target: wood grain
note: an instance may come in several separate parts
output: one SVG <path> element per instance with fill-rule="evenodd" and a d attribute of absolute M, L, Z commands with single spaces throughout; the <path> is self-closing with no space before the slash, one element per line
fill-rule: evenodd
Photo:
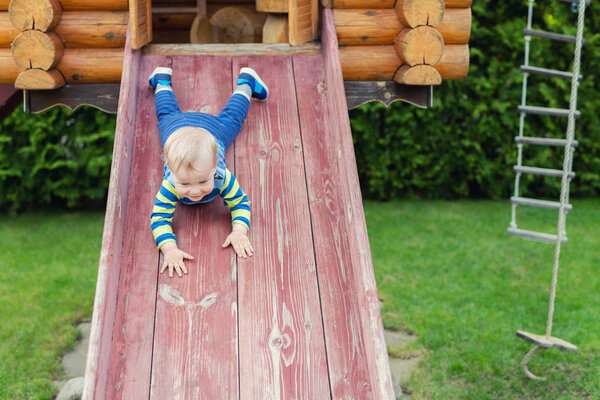
<path fill-rule="evenodd" d="M 170 66 L 169 60 L 163 57 L 142 57 L 139 76 L 134 87 L 138 92 L 138 99 L 133 109 L 136 113 L 135 134 L 134 147 L 128 157 L 132 157 L 132 161 L 129 193 L 127 197 L 127 216 L 124 227 L 123 250 L 119 261 L 121 265 L 116 313 L 112 340 L 109 377 L 105 398 L 115 399 L 148 398 L 150 386 L 159 256 L 151 233 L 149 217 L 151 213 L 155 197 L 163 176 L 159 137 L 156 131 L 154 108 L 154 95 L 146 79 L 157 65 Z"/>
<path fill-rule="evenodd" d="M 12 46 L 13 57 L 16 63 L 21 69 L 38 68 L 47 71 L 51 68 L 55 67 L 60 61 L 63 55 L 64 49 L 64 45 L 59 36 L 53 32 L 44 33 L 36 30 L 27 30 L 19 34 L 15 39 Z"/>
<path fill-rule="evenodd" d="M 241 57 L 234 59 L 233 72 L 238 71 L 241 66 L 250 65 L 264 78 L 270 89 L 269 98 L 264 102 L 253 102 L 243 130 L 235 145 L 237 177 L 249 194 L 252 204 L 252 226 L 250 236 L 256 253 L 252 258 L 238 261 L 239 289 L 240 392 L 245 399 L 329 399 L 330 395 L 312 240 L 298 117 L 290 57 Z"/>
<path fill-rule="evenodd" d="M 344 173 L 340 175 L 342 194 L 349 202 L 346 212 L 346 221 L 348 225 L 352 264 L 355 272 L 355 294 L 358 298 L 361 323 L 360 329 L 366 339 L 365 346 L 367 363 L 369 367 L 370 380 L 375 399 L 394 399 L 390 369 L 383 331 L 379 299 L 377 293 L 369 244 L 366 227 L 353 144 L 343 87 L 342 69 L 340 65 L 334 24 L 331 10 L 323 10 L 323 53 L 327 83 L 331 97 L 330 101 L 331 119 L 334 131 L 339 133 L 341 147 L 339 148 L 340 168 Z"/>
<path fill-rule="evenodd" d="M 138 86 L 141 56 L 141 51 L 132 52 L 128 44 L 124 56 L 124 71 L 119 102 L 112 162 L 102 243 L 95 296 L 91 331 L 89 344 L 83 393 L 83 400 L 102 399 L 107 398 L 107 385 L 111 368 L 111 345 L 116 317 L 119 280 L 124 253 L 122 244 L 126 237 L 125 222 L 128 212 L 128 200 L 131 177 L 132 160 L 137 112 Z"/>
<path fill-rule="evenodd" d="M 130 1 L 129 14 L 129 23 L 131 39 L 131 45 L 133 49 L 138 49 L 151 42 L 152 40 L 152 10 L 151 12 L 152 5 L 150 0 L 136 0 Z"/>
<path fill-rule="evenodd" d="M 230 232 L 231 216 L 221 199 L 217 199 L 207 204 L 189 206 L 178 204 L 173 224 L 180 248 L 194 256 L 194 260 L 186 261 L 189 273 L 183 278 L 169 278 L 166 272 L 159 276 L 152 374 L 151 399 L 238 399 L 237 280 L 235 254 L 231 248 L 222 249 L 221 245 Z M 187 111 L 200 111 L 217 115 L 228 100 L 232 90 L 231 59 L 227 57 L 190 57 L 180 56 L 173 59 L 173 87 L 181 109 Z M 235 173 L 233 151 L 232 147 L 227 153 L 227 166 Z"/>

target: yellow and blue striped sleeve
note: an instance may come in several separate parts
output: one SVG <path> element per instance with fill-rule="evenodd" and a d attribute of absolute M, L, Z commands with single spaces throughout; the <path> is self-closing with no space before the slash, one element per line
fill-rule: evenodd
<path fill-rule="evenodd" d="M 176 238 L 171 227 L 171 223 L 176 204 L 180 197 L 175 190 L 175 188 L 165 179 L 164 179 L 155 199 L 153 210 L 151 216 L 151 227 L 154 239 L 156 244 L 159 249 L 163 245 L 168 242 L 176 242 Z"/>
<path fill-rule="evenodd" d="M 220 193 L 221 197 L 223 198 L 226 205 L 230 210 L 232 215 L 232 225 L 237 223 L 242 225 L 249 229 L 251 212 L 250 203 L 246 194 L 242 191 L 238 182 L 234 175 L 227 169 L 224 183 Z"/>

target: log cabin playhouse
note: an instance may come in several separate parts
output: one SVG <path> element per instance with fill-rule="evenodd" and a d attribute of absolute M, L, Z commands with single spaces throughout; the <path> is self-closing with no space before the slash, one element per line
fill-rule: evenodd
<path fill-rule="evenodd" d="M 392 400 L 394 395 L 347 111 L 349 106 L 373 99 L 389 102 L 399 98 L 427 108 L 431 103 L 430 86 L 467 75 L 470 1 L 445 0 L 340 0 L 328 5 L 304 0 L 272 0 L 183 3 L 171 0 L 154 3 L 139 0 L 45 0 L 0 0 L 0 82 L 25 91 L 25 108 L 33 112 L 58 104 L 91 104 L 117 113 L 114 149 L 82 399 L 315 399 Z M 146 80 L 156 65 L 173 67 L 173 86 L 180 108 L 217 114 L 227 102 L 240 67 L 252 66 L 271 88 L 266 102 L 253 101 L 241 131 L 225 158 L 253 205 L 250 236 L 256 254 L 244 260 L 220 245 L 231 230 L 230 211 L 218 200 L 199 206 L 178 206 L 172 223 L 179 245 L 196 258 L 186 261 L 189 272 L 183 279 L 158 273 L 162 261 L 151 234 L 149 217 L 163 177 L 163 161 L 154 108 L 154 95 Z"/>
<path fill-rule="evenodd" d="M 339 54 L 349 109 L 375 98 L 388 104 L 398 98 L 423 107 L 431 106 L 431 85 L 440 85 L 443 79 L 466 78 L 469 62 L 468 44 L 471 26 L 471 0 L 321 0 L 321 5 L 315 0 L 178 0 L 143 1 L 106 0 L 0 0 L 0 85 L 9 84 L 25 91 L 25 110 L 37 112 L 57 104 L 77 105 L 90 104 L 115 113 L 122 70 L 127 26 L 131 26 L 131 45 L 133 49 L 143 48 L 146 54 L 277 54 L 319 51 L 320 9 L 332 8 L 339 47 Z"/>

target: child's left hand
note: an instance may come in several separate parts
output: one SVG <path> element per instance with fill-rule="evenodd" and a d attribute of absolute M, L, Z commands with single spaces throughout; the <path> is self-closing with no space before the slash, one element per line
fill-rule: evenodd
<path fill-rule="evenodd" d="M 231 244 L 235 251 L 239 257 L 246 258 L 253 255 L 254 251 L 252 246 L 247 235 L 247 229 L 242 225 L 238 224 L 234 224 L 231 234 L 230 233 L 221 247 L 226 247 Z"/>

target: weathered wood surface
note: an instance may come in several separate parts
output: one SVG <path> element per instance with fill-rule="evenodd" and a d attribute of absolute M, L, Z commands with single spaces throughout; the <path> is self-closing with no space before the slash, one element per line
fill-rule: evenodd
<path fill-rule="evenodd" d="M 351 131 L 344 97 L 342 70 L 339 62 L 338 47 L 331 10 L 323 10 L 323 52 L 327 85 L 330 89 L 328 93 L 331 113 L 329 120 L 333 127 L 333 132 L 338 132 L 339 136 L 338 158 L 340 167 L 341 198 L 345 200 L 344 206 L 347 225 L 352 268 L 356 273 L 354 282 L 361 320 L 360 328 L 365 338 L 365 356 L 368 364 L 370 380 L 375 399 L 394 399 L 392 382 L 382 324 L 379 300 L 373 271 L 372 262 L 363 209 Z"/>
<path fill-rule="evenodd" d="M 121 87 L 112 162 L 102 243 L 95 296 L 92 323 L 86 367 L 83 395 L 83 400 L 104 399 L 109 398 L 107 384 L 112 366 L 110 362 L 114 324 L 116 319 L 119 282 L 123 258 L 125 254 L 123 243 L 127 236 L 125 223 L 128 212 L 128 199 L 131 180 L 132 157 L 134 152 L 134 144 L 136 120 L 139 109 L 137 105 L 141 51 L 132 52 L 128 42 L 125 49 L 124 67 Z"/>
<path fill-rule="evenodd" d="M 63 11 L 59 0 L 11 0 L 9 8 L 9 13 L 10 19 L 14 27 L 21 31 L 29 29 L 36 29 L 45 32 L 54 29 L 60 20 Z"/>
<path fill-rule="evenodd" d="M 131 39 L 131 45 L 133 49 L 138 49 L 152 41 L 152 10 L 151 12 L 152 5 L 150 0 L 136 0 L 134 1 L 130 1 L 129 14 L 129 23 Z"/>
<path fill-rule="evenodd" d="M 275 398 L 330 399 L 328 376 L 314 255 L 306 188 L 300 132 L 291 59 L 287 57 L 249 57 L 234 59 L 233 70 L 238 71 L 241 66 L 250 65 L 269 81 L 270 96 L 266 103 L 252 104 L 243 131 L 235 147 L 237 176 L 248 188 L 253 206 L 252 238 L 256 252 L 252 258 L 238 261 L 240 364 L 240 392 L 245 397 L 256 399 Z"/>
<path fill-rule="evenodd" d="M 289 8 L 289 35 L 290 45 L 297 46 L 317 38 L 318 34 L 318 11 L 319 3 L 315 0 L 291 0 Z"/>
<path fill-rule="evenodd" d="M 411 28 L 404 29 L 400 31 L 394 40 L 394 46 L 396 53 L 403 63 L 412 66 L 419 64 L 435 65 L 440 59 L 444 49 L 444 42 L 442 36 L 435 28 L 428 26 L 418 26 L 420 27 L 409 29 Z"/>
<path fill-rule="evenodd" d="M 183 278 L 169 278 L 166 272 L 159 276 L 156 312 L 156 325 L 152 366 L 151 398 L 159 400 L 166 399 L 238 399 L 237 281 L 236 258 L 230 247 L 222 250 L 221 245 L 230 232 L 231 213 L 218 198 L 209 204 L 198 206 L 188 206 L 178 205 L 173 224 L 180 248 L 193 255 L 196 259 L 187 262 L 188 274 Z M 174 91 L 181 109 L 185 111 L 201 111 L 217 115 L 226 103 L 232 91 L 231 59 L 227 57 L 175 57 L 172 62 Z M 227 167 L 235 174 L 234 150 L 232 146 L 227 153 Z M 146 133 L 157 135 L 156 127 Z M 245 181 L 241 181 L 242 189 L 247 190 Z M 151 124 L 156 123 L 156 117 L 151 117 Z M 211 77 L 211 82 L 207 85 L 206 77 Z"/>
<path fill-rule="evenodd" d="M 108 113 L 117 114 L 118 106 L 120 84 L 80 84 L 70 85 L 68 84 L 58 89 L 49 91 L 43 90 L 35 90 L 27 91 L 25 109 L 29 113 L 38 113 L 56 106 L 65 106 L 73 110 L 77 109 L 81 106 L 92 106 Z"/>
<path fill-rule="evenodd" d="M 148 45 L 143 50 L 143 55 L 201 55 L 224 56 L 235 56 L 254 55 L 271 56 L 301 54 L 316 54 L 320 53 L 321 45 L 311 43 L 298 46 L 291 46 L 287 44 L 256 44 L 248 43 L 246 44 L 212 44 L 198 45 L 180 44 Z"/>
<path fill-rule="evenodd" d="M 123 69 L 123 49 L 65 49 L 63 57 L 57 67 L 65 77 L 69 83 L 119 83 Z"/>
<path fill-rule="evenodd" d="M 431 87 L 402 85 L 392 81 L 346 81 L 344 84 L 348 109 L 352 109 L 371 101 L 378 101 L 388 106 L 395 101 L 404 101 L 421 108 L 428 108 L 432 106 L 432 92 Z"/>
<path fill-rule="evenodd" d="M 27 30 L 19 34 L 15 39 L 12 46 L 13 58 L 15 62 L 21 69 L 36 68 L 46 71 L 56 66 L 60 61 L 63 55 L 64 49 L 64 44 L 56 33 L 52 32 L 45 33 L 35 30 Z"/>
<path fill-rule="evenodd" d="M 381 45 L 392 44 L 396 35 L 407 26 L 401 23 L 393 9 L 335 9 L 333 12 L 339 45 Z M 446 44 L 468 44 L 471 27 L 471 10 L 467 8 L 456 9 L 447 9 L 441 22 L 435 29 L 440 32 Z"/>
<path fill-rule="evenodd" d="M 443 82 L 440 74 L 432 65 L 417 65 L 413 66 L 403 65 L 395 72 L 393 80 L 399 84 L 424 86 L 439 85 Z"/>

